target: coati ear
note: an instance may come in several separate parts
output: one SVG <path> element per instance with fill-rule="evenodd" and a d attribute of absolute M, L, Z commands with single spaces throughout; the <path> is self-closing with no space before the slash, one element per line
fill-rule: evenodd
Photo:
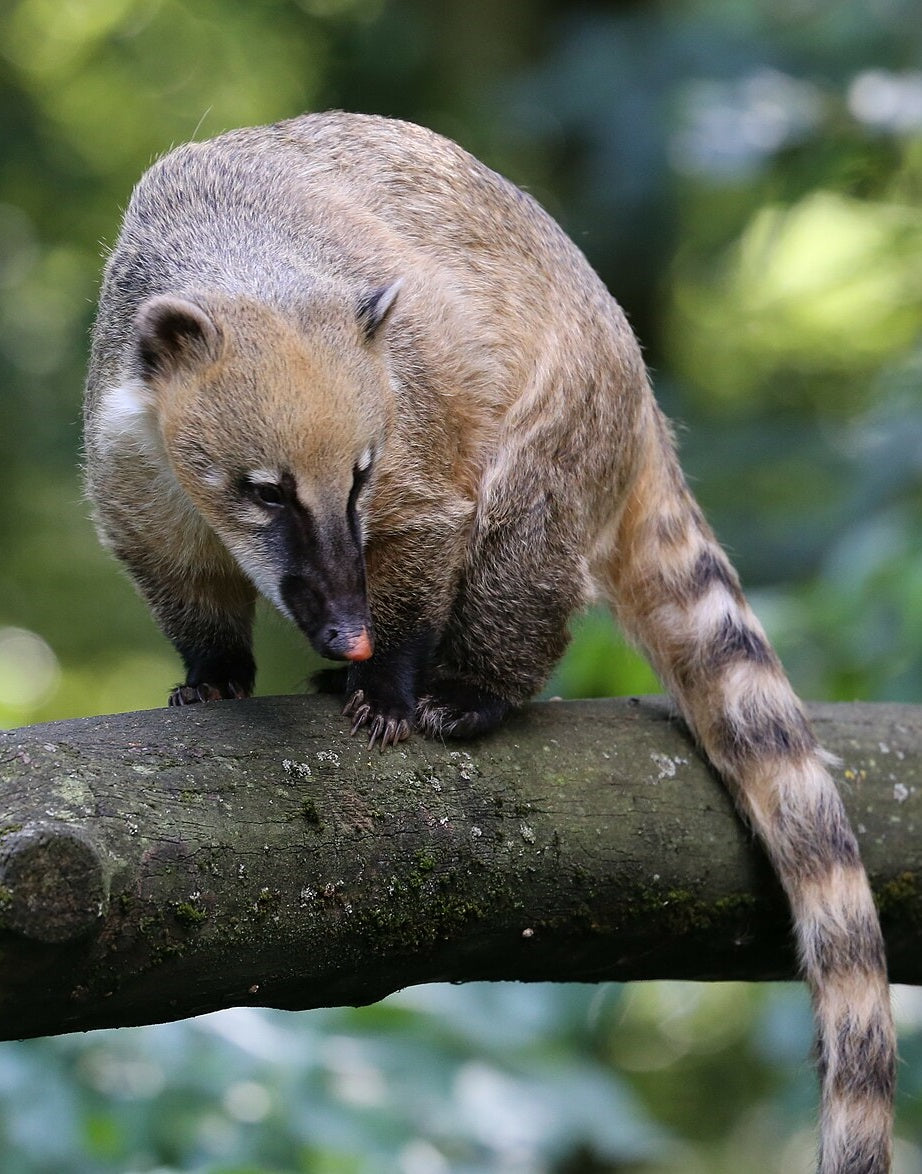
<path fill-rule="evenodd" d="M 357 307 L 357 319 L 366 340 L 371 342 L 391 311 L 402 283 L 402 279 L 398 278 L 387 286 L 377 287 L 361 297 Z"/>
<path fill-rule="evenodd" d="M 168 376 L 183 367 L 203 365 L 219 358 L 223 348 L 223 335 L 220 328 L 204 310 L 190 301 L 170 295 L 159 295 L 142 304 L 135 318 L 138 352 L 145 375 Z"/>

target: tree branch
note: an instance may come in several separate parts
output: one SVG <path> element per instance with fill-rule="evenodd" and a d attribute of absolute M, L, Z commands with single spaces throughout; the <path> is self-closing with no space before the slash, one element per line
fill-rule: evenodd
<path fill-rule="evenodd" d="M 291 696 L 55 723 L 0 734 L 0 779 L 4 800 L 0 844 L 0 1037 L 10 1038 L 166 1020 L 239 1004 L 296 1008 L 372 1002 L 401 987 L 426 981 L 786 978 L 795 973 L 785 901 L 760 850 L 665 702 L 656 699 L 536 704 L 484 741 L 443 745 L 418 739 L 380 756 L 348 736 L 329 698 Z M 922 706 L 823 705 L 811 707 L 819 736 L 844 761 L 838 775 L 881 906 L 894 981 L 922 982 Z"/>

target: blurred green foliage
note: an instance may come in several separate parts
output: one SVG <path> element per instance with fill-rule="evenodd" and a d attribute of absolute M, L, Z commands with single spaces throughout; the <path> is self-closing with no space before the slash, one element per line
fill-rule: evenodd
<path fill-rule="evenodd" d="M 644 342 L 662 402 L 677 421 L 686 467 L 802 694 L 830 699 L 918 699 L 922 691 L 922 396 L 922 28 L 915 0 L 700 0 L 605 3 L 600 0 L 196 0 L 8 0 L 0 10 L 0 531 L 0 725 L 159 705 L 178 674 L 177 661 L 92 533 L 78 477 L 80 389 L 101 258 L 134 180 L 155 156 L 181 140 L 334 105 L 412 118 L 450 135 L 536 194 L 575 236 L 625 306 Z M 5 1172 L 403 1172 L 784 1171 L 810 1168 L 813 1084 L 803 1059 L 811 1027 L 800 989 L 657 984 L 630 988 L 421 988 L 360 1012 L 342 1010 L 291 1016 L 238 1011 L 188 1024 L 3 1046 L 0 1052 L 0 1144 Z M 651 673 L 600 614 L 578 623 L 573 647 L 549 688 L 569 696 L 652 690 Z M 898 1172 L 922 1166 L 922 1003 L 907 990 L 899 1002 L 903 1055 Z M 260 622 L 261 692 L 299 690 L 312 667 L 302 640 L 268 612 Z"/>

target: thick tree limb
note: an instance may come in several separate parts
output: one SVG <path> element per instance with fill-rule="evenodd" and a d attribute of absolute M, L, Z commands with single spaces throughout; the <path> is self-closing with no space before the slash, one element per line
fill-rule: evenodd
<path fill-rule="evenodd" d="M 782 978 L 794 974 L 786 904 L 760 851 L 664 702 L 653 700 L 538 704 L 480 743 L 442 745 L 417 739 L 382 756 L 343 734 L 343 721 L 327 698 L 274 698 L 49 724 L 0 734 L 0 1037 L 9 1038 L 172 1019 L 239 1003 L 294 1008 L 371 1002 L 402 986 L 433 980 L 516 979 Z M 838 775 L 882 909 L 894 981 L 922 982 L 922 707 L 826 704 L 812 708 L 820 738 L 844 760 Z"/>

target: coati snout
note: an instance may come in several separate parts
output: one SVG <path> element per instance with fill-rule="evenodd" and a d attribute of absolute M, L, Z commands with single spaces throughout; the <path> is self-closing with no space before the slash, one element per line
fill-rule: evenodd
<path fill-rule="evenodd" d="M 358 662 L 369 659 L 373 653 L 372 622 L 367 597 L 364 546 L 358 503 L 371 471 L 371 450 L 367 451 L 353 468 L 351 484 L 345 502 L 339 500 L 344 494 L 304 483 L 313 505 L 307 505 L 299 494 L 297 477 L 289 471 L 267 479 L 251 475 L 240 478 L 242 496 L 257 504 L 267 519 L 260 535 L 263 568 L 272 568 L 277 576 L 277 590 L 268 592 L 304 633 L 317 653 L 325 658 Z"/>
<path fill-rule="evenodd" d="M 374 651 L 366 600 L 362 597 L 328 600 L 324 599 L 310 576 L 287 575 L 282 579 L 280 587 L 282 600 L 296 623 L 318 654 L 328 659 L 362 661 L 369 659 Z"/>
<path fill-rule="evenodd" d="M 365 587 L 365 569 L 362 549 L 348 530 L 323 533 L 305 510 L 294 507 L 280 529 L 279 541 L 286 547 L 285 563 L 294 569 L 283 574 L 279 583 L 279 593 L 284 607 L 319 655 L 330 659 L 360 661 L 368 660 L 373 653 L 372 628 Z"/>

